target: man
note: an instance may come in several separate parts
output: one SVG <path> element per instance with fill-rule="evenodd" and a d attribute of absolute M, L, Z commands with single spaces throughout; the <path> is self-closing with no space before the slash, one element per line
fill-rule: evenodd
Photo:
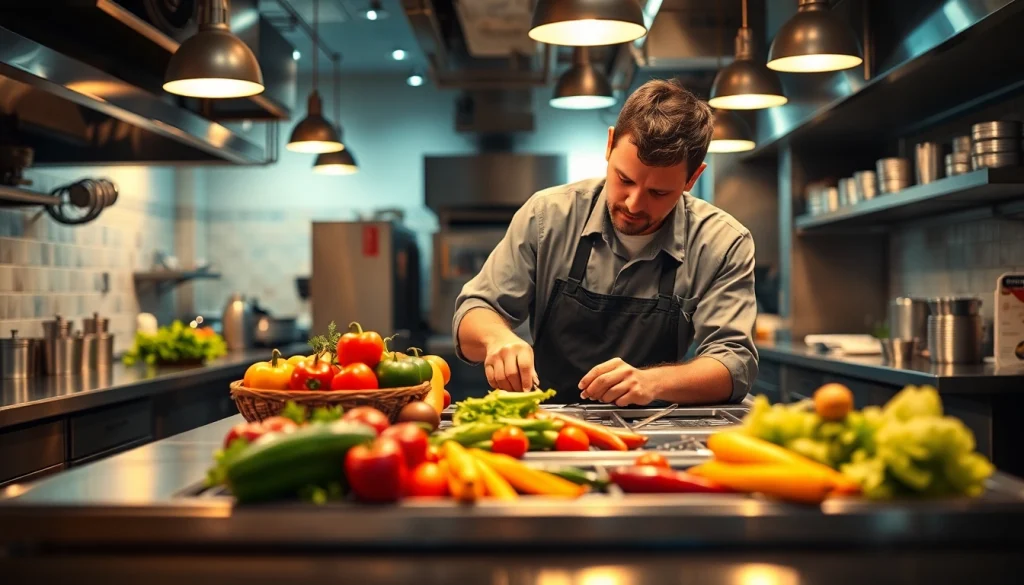
<path fill-rule="evenodd" d="M 453 328 L 460 358 L 484 363 L 487 379 L 494 388 L 526 391 L 537 385 L 558 390 L 557 402 L 575 402 L 582 398 L 620 405 L 645 405 L 656 400 L 683 403 L 718 403 L 743 400 L 757 375 L 757 354 L 751 338 L 756 312 L 754 289 L 754 245 L 750 232 L 725 212 L 687 194 L 706 166 L 704 160 L 714 128 L 710 107 L 675 82 L 657 80 L 646 83 L 627 99 L 614 126 L 608 130 L 606 177 L 550 188 L 536 193 L 516 213 L 504 238 L 457 299 Z M 511 331 L 530 317 L 534 347 Z M 692 340 L 697 340 L 696 359 L 682 363 Z"/>

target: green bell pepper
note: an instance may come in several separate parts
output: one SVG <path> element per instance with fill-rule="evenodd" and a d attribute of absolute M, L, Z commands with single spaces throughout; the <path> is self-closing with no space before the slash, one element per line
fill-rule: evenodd
<path fill-rule="evenodd" d="M 391 388 L 417 386 L 423 382 L 421 369 L 409 359 L 400 359 L 393 353 L 390 359 L 384 359 L 376 366 L 375 371 L 380 388 Z"/>

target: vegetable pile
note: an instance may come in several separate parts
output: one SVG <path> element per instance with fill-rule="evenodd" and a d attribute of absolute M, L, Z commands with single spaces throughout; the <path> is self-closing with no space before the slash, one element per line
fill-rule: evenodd
<path fill-rule="evenodd" d="M 444 387 L 450 380 L 450 368 L 442 357 L 430 355 L 420 357 L 418 348 L 411 348 L 415 355 L 387 351 L 387 341 L 394 337 L 383 338 L 376 332 L 363 330 L 359 323 L 350 323 L 348 332 L 339 334 L 333 321 L 326 335 L 315 336 L 309 342 L 314 351 L 311 355 L 296 355 L 285 360 L 276 349 L 268 362 L 258 362 L 249 367 L 243 379 L 243 386 L 256 389 L 273 390 L 329 391 L 344 390 L 369 390 L 415 386 L 429 381 L 432 389 L 425 399 L 438 413 L 450 403 L 450 396 Z"/>
<path fill-rule="evenodd" d="M 342 413 L 341 408 L 307 410 L 289 401 L 281 415 L 258 423 L 242 423 L 232 428 L 207 475 L 208 486 L 227 486 L 240 504 L 298 497 L 318 504 L 349 497 L 368 503 L 394 502 L 408 497 L 450 497 L 465 503 L 483 499 L 514 500 L 524 493 L 575 499 L 600 483 L 580 470 L 563 470 L 559 473 L 530 468 L 510 456 L 467 447 L 450 440 L 431 445 L 426 424 L 406 421 L 392 426 L 384 414 L 370 407 L 357 407 Z"/>
<path fill-rule="evenodd" d="M 943 415 L 941 400 L 935 388 L 907 386 L 883 407 L 867 407 L 860 411 L 852 410 L 852 397 L 844 387 L 832 383 L 819 389 L 812 400 L 788 405 L 769 405 L 765 397 L 758 397 L 744 422 L 743 433 L 765 440 L 835 470 L 840 470 L 844 476 L 858 485 L 865 496 L 874 499 L 917 496 L 934 497 L 963 495 L 976 496 L 984 491 L 984 481 L 995 471 L 987 459 L 975 452 L 974 434 L 958 419 Z"/>
<path fill-rule="evenodd" d="M 123 355 L 122 360 L 125 365 L 131 366 L 141 361 L 147 365 L 164 364 L 172 364 L 184 362 L 200 362 L 226 355 L 226 345 L 222 337 L 207 327 L 194 328 L 186 325 L 179 321 L 175 321 L 169 326 L 161 327 L 152 335 L 141 332 L 136 333 L 133 348 Z"/>

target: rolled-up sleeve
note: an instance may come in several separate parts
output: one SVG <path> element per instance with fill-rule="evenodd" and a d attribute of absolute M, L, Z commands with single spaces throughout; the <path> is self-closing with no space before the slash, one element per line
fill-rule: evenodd
<path fill-rule="evenodd" d="M 731 402 L 741 402 L 752 387 L 758 372 L 758 356 L 752 338 L 757 312 L 754 288 L 754 244 L 750 234 L 746 233 L 734 241 L 729 249 L 712 283 L 697 305 L 693 317 L 695 331 L 694 338 L 698 345 L 695 356 L 715 359 L 726 366 L 731 374 L 733 383 Z"/>
<path fill-rule="evenodd" d="M 461 360 L 467 361 L 459 344 L 458 332 L 461 321 L 470 310 L 477 308 L 488 308 L 495 311 L 507 321 L 512 329 L 519 327 L 528 317 L 536 289 L 537 252 L 539 237 L 539 219 L 536 214 L 536 196 L 527 201 L 515 214 L 504 237 L 489 255 L 480 272 L 465 285 L 457 298 L 453 320 L 453 333 L 457 354 Z"/>

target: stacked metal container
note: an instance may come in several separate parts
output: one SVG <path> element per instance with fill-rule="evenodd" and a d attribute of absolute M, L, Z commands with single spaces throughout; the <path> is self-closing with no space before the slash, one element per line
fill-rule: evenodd
<path fill-rule="evenodd" d="M 974 297 L 940 297 L 928 299 L 929 315 L 927 321 L 928 350 L 932 362 L 945 364 L 952 363 L 972 364 L 982 362 L 982 321 L 980 310 L 982 303 L 981 299 Z"/>
<path fill-rule="evenodd" d="M 884 158 L 878 160 L 876 164 L 879 192 L 883 194 L 894 193 L 913 185 L 914 181 L 909 160 L 904 158 Z"/>
<path fill-rule="evenodd" d="M 945 155 L 945 172 L 946 176 L 953 176 L 968 173 L 971 169 L 971 136 L 956 136 L 952 142 L 952 154 Z"/>
<path fill-rule="evenodd" d="M 994 168 L 1020 165 L 1022 158 L 1022 126 L 1020 121 L 991 121 L 974 124 L 971 130 L 971 164 L 973 169 Z"/>

